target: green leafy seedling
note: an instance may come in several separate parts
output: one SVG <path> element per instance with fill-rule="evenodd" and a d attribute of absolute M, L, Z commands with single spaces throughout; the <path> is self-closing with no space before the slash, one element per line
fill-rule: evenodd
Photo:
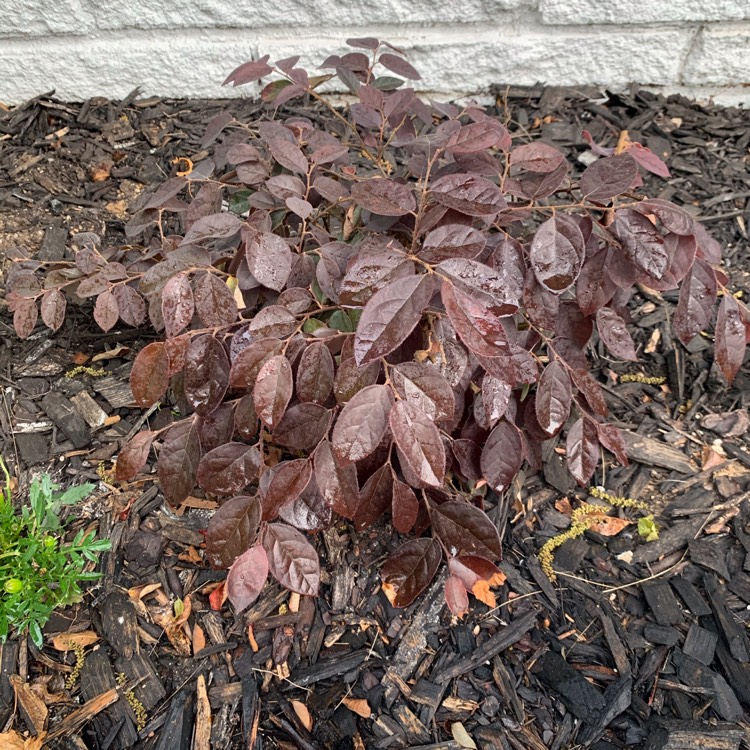
<path fill-rule="evenodd" d="M 81 583 L 98 579 L 100 574 L 86 569 L 89 562 L 97 563 L 99 553 L 111 548 L 110 540 L 96 540 L 94 532 L 79 531 L 71 542 L 64 542 L 64 525 L 59 518 L 62 506 L 75 503 L 89 495 L 95 486 L 91 484 L 83 484 L 61 492 L 46 473 L 32 481 L 29 491 L 29 503 L 18 509 L 14 508 L 9 471 L 0 456 L 0 466 L 5 478 L 5 486 L 0 499 L 0 641 L 4 642 L 12 631 L 18 634 L 28 633 L 35 645 L 41 647 L 43 643 L 42 629 L 56 608 L 66 606 L 82 599 Z"/>

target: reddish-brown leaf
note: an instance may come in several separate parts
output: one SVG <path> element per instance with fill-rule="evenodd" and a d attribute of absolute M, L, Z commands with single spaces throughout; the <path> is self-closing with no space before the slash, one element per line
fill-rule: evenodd
<path fill-rule="evenodd" d="M 606 203 L 611 199 L 627 191 L 632 185 L 638 174 L 637 164 L 631 155 L 625 153 L 608 157 L 600 158 L 586 168 L 580 178 L 579 185 L 585 199 L 598 203 Z"/>
<path fill-rule="evenodd" d="M 197 420 L 188 418 L 174 425 L 167 433 L 159 454 L 157 466 L 158 470 L 159 483 L 166 500 L 173 506 L 179 505 L 193 490 L 196 483 L 197 471 L 201 456 L 201 450 Z"/>
<path fill-rule="evenodd" d="M 436 422 L 453 418 L 456 404 L 453 391 L 449 384 L 438 368 L 430 364 L 414 362 L 402 362 L 390 370 L 393 386 L 400 397 L 426 414 L 432 421 Z"/>
<path fill-rule="evenodd" d="M 565 157 L 560 151 L 551 146 L 540 142 L 523 144 L 511 150 L 510 165 L 532 172 L 545 174 L 553 172 L 565 164 Z"/>
<path fill-rule="evenodd" d="M 267 554 L 271 574 L 285 587 L 304 596 L 317 596 L 320 582 L 320 567 L 317 554 L 314 549 L 300 532 L 285 524 L 271 523 L 266 528 L 262 536 L 262 544 Z"/>
<path fill-rule="evenodd" d="M 119 318 L 119 307 L 116 299 L 114 295 L 109 289 L 98 295 L 95 303 L 93 315 L 95 320 L 101 329 L 106 332 L 115 326 Z"/>
<path fill-rule="evenodd" d="M 275 443 L 294 450 L 312 451 L 327 434 L 332 420 L 333 412 L 318 404 L 302 402 L 292 405 L 287 409 L 278 425 L 273 430 L 273 438 Z"/>
<path fill-rule="evenodd" d="M 497 213 L 505 209 L 507 205 L 497 185 L 486 179 L 470 173 L 460 173 L 441 177 L 430 185 L 430 195 L 437 203 L 470 216 L 489 216 Z"/>
<path fill-rule="evenodd" d="M 437 263 L 454 258 L 473 259 L 477 257 L 485 247 L 486 241 L 485 235 L 477 229 L 460 224 L 445 224 L 429 232 L 425 237 L 418 255 L 422 259 L 429 263 Z"/>
<path fill-rule="evenodd" d="M 361 366 L 369 363 L 392 352 L 408 337 L 420 320 L 423 312 L 432 298 L 435 288 L 433 274 L 423 274 L 396 279 L 378 291 L 365 305 L 355 334 L 354 354 L 357 365 Z"/>
<path fill-rule="evenodd" d="M 270 139 L 267 144 L 272 156 L 280 165 L 293 172 L 307 176 L 309 166 L 306 158 L 300 149 L 295 144 L 283 139 Z"/>
<path fill-rule="evenodd" d="M 491 430 L 505 414 L 508 408 L 512 389 L 509 384 L 487 373 L 482 380 L 481 391 L 481 396 L 486 424 L 481 426 Z"/>
<path fill-rule="evenodd" d="M 130 378 L 130 385 L 136 404 L 143 408 L 150 407 L 163 397 L 169 384 L 170 374 L 169 362 L 165 345 L 161 342 L 154 342 L 144 347 L 138 354 L 131 369 Z"/>
<path fill-rule="evenodd" d="M 746 349 L 746 338 L 745 327 L 738 303 L 731 294 L 725 293 L 719 306 L 715 332 L 715 355 L 716 361 L 727 382 L 731 384 L 743 363 Z"/>
<path fill-rule="evenodd" d="M 199 485 L 207 492 L 218 495 L 233 495 L 240 492 L 257 477 L 260 469 L 261 459 L 260 452 L 256 446 L 250 446 L 244 443 L 229 442 L 214 449 L 203 455 L 198 466 L 197 479 Z"/>
<path fill-rule="evenodd" d="M 474 554 L 489 560 L 502 558 L 502 546 L 497 528 L 484 512 L 463 500 L 451 500 L 438 505 L 434 504 L 430 506 L 430 519 L 435 533 L 453 556 L 460 553 Z"/>
<path fill-rule="evenodd" d="M 690 271 L 682 283 L 678 301 L 672 321 L 673 328 L 681 342 L 686 345 L 699 333 L 707 328 L 711 318 L 717 294 L 717 285 L 715 272 L 711 266 L 700 258 L 696 258 Z"/>
<path fill-rule="evenodd" d="M 162 294 L 161 308 L 167 337 L 171 338 L 176 336 L 184 330 L 191 322 L 195 309 L 195 300 L 188 275 L 184 273 L 174 275 L 166 282 Z"/>
<path fill-rule="evenodd" d="M 262 285 L 275 291 L 283 290 L 291 273 L 293 257 L 288 245 L 282 238 L 269 232 L 251 232 L 247 238 L 246 253 L 246 259 L 251 274 Z"/>
<path fill-rule="evenodd" d="M 482 449 L 481 460 L 481 470 L 484 477 L 492 488 L 499 492 L 505 490 L 510 484 L 520 469 L 523 462 L 523 445 L 520 433 L 516 427 L 503 419 L 493 430 L 488 437 Z"/>
<path fill-rule="evenodd" d="M 261 508 L 256 496 L 240 495 L 230 499 L 219 507 L 209 521 L 206 533 L 206 558 L 214 568 L 223 569 L 229 568 L 239 556 L 245 552 L 255 540 L 261 520 Z"/>
<path fill-rule="evenodd" d="M 274 467 L 273 476 L 262 500 L 263 516 L 264 521 L 273 520 L 278 514 L 280 508 L 285 504 L 292 501 L 302 493 L 310 482 L 312 476 L 313 462 L 309 459 L 286 460 Z"/>
<path fill-rule="evenodd" d="M 44 293 L 41 300 L 41 316 L 43 321 L 51 330 L 56 331 L 61 327 L 64 321 L 66 309 L 66 299 L 64 293 L 57 289 L 51 289 Z"/>
<path fill-rule="evenodd" d="M 272 429 L 280 422 L 288 405 L 293 393 L 293 377 L 291 365 L 286 357 L 280 354 L 272 357 L 266 361 L 260 369 L 253 390 L 253 394 L 256 412 L 261 421 Z"/>
<path fill-rule="evenodd" d="M 360 500 L 354 516 L 355 527 L 359 530 L 365 529 L 377 522 L 390 507 L 392 502 L 394 476 L 390 464 L 384 464 L 377 469 L 368 479 L 361 488 L 359 495 Z"/>
<path fill-rule="evenodd" d="M 599 441 L 596 423 L 586 417 L 582 417 L 575 422 L 568 432 L 566 445 L 567 463 L 569 470 L 580 486 L 587 486 L 595 470 L 599 460 Z"/>
<path fill-rule="evenodd" d="M 318 487 L 314 477 L 310 481 L 299 496 L 283 504 L 279 509 L 279 517 L 295 528 L 301 531 L 313 532 L 330 527 L 333 517 L 332 510 L 325 501 Z"/>
<path fill-rule="evenodd" d="M 379 215 L 398 217 L 416 210 L 416 200 L 413 190 L 410 186 L 385 178 L 370 178 L 352 185 L 351 192 L 352 199 L 358 204 L 367 210 Z"/>
<path fill-rule="evenodd" d="M 270 55 L 265 55 L 258 60 L 247 62 L 234 69 L 224 81 L 223 86 L 231 83 L 234 87 L 247 83 L 257 81 L 273 72 L 273 68 L 268 63 Z"/>
<path fill-rule="evenodd" d="M 237 355 L 232 364 L 230 372 L 230 384 L 232 388 L 246 390 L 254 388 L 256 380 L 262 366 L 273 357 L 281 353 L 283 346 L 280 340 L 273 338 L 263 338 L 252 342 Z"/>
<path fill-rule="evenodd" d="M 419 508 L 419 504 L 415 494 L 411 487 L 394 477 L 393 482 L 391 509 L 393 526 L 399 532 L 405 534 L 409 533 L 412 529 L 417 519 Z"/>
<path fill-rule="evenodd" d="M 622 318 L 611 307 L 603 307 L 597 311 L 596 316 L 597 329 L 602 340 L 609 350 L 617 357 L 630 361 L 638 361 L 633 341 Z"/>
<path fill-rule="evenodd" d="M 413 66 L 401 57 L 390 53 L 383 53 L 378 57 L 378 62 L 389 70 L 405 78 L 412 80 L 418 80 L 422 78 Z"/>
<path fill-rule="evenodd" d="M 467 613 L 469 609 L 469 602 L 467 590 L 460 579 L 456 575 L 451 575 L 446 579 L 445 586 L 445 595 L 446 603 L 450 611 L 459 618 Z"/>
<path fill-rule="evenodd" d="M 217 338 L 209 335 L 202 335 L 191 339 L 186 356 L 184 382 L 185 397 L 195 412 L 201 416 L 205 416 L 212 412 L 221 403 L 229 385 L 229 360 L 224 347 Z"/>
<path fill-rule="evenodd" d="M 629 462 L 627 452 L 627 447 L 618 428 L 613 425 L 604 423 L 597 423 L 596 426 L 599 441 L 603 447 L 611 451 L 622 465 L 627 466 Z"/>
<path fill-rule="evenodd" d="M 144 430 L 135 435 L 120 451 L 117 457 L 115 471 L 116 479 L 121 482 L 128 481 L 137 475 L 140 470 L 146 463 L 152 444 L 159 432 L 154 431 Z"/>
<path fill-rule="evenodd" d="M 302 354 L 297 371 L 296 384 L 297 397 L 304 402 L 313 402 L 319 404 L 324 404 L 332 393 L 335 367 L 333 357 L 327 346 L 322 342 L 316 342 L 309 345 Z"/>
<path fill-rule="evenodd" d="M 255 545 L 239 556 L 232 565 L 227 576 L 226 585 L 227 596 L 237 612 L 241 612 L 256 600 L 265 585 L 269 571 L 269 561 L 265 550 L 259 545 Z"/>
<path fill-rule="evenodd" d="M 332 448 L 337 457 L 344 463 L 356 462 L 370 455 L 378 446 L 385 435 L 388 425 L 388 418 L 394 401 L 391 389 L 384 385 L 371 385 L 359 391 L 346 403 L 334 426 L 332 436 Z"/>
<path fill-rule="evenodd" d="M 612 232 L 622 244 L 625 255 L 630 262 L 638 269 L 644 273 L 656 279 L 661 279 L 667 269 L 669 262 L 668 252 L 663 239 L 654 225 L 642 214 L 632 209 L 623 208 L 615 211 L 615 219 L 611 227 Z"/>
<path fill-rule="evenodd" d="M 535 407 L 538 421 L 543 430 L 550 435 L 555 435 L 560 431 L 570 415 L 572 396 L 572 386 L 570 377 L 567 370 L 557 359 L 548 364 L 544 370 L 537 386 Z"/>
<path fill-rule="evenodd" d="M 325 438 L 319 443 L 314 456 L 314 467 L 316 483 L 326 504 L 337 514 L 349 519 L 353 519 L 359 504 L 359 490 L 355 465 L 351 463 L 342 463 L 333 452 L 330 442 Z"/>
<path fill-rule="evenodd" d="M 518 280 L 514 278 L 503 269 L 494 268 L 480 262 L 457 257 L 441 262 L 437 267 L 437 271 L 443 276 L 447 276 L 454 287 L 473 297 L 485 307 L 494 315 L 501 317 L 511 315 L 517 312 L 519 307 L 518 286 Z"/>
<path fill-rule="evenodd" d="M 393 552 L 383 565 L 381 571 L 384 592 L 394 607 L 406 607 L 430 584 L 436 573 L 442 558 L 442 553 L 439 543 L 434 539 L 421 538 L 409 541 Z"/>
<path fill-rule="evenodd" d="M 135 327 L 142 325 L 146 319 L 147 311 L 146 304 L 142 296 L 132 287 L 125 284 L 117 284 L 112 291 L 118 305 L 120 319 L 128 325 Z"/>
<path fill-rule="evenodd" d="M 398 253 L 388 250 L 383 250 L 378 252 L 368 253 L 353 259 L 342 280 L 339 289 L 339 299 L 342 305 L 363 305 L 379 290 L 398 278 L 406 276 L 413 276 L 415 272 L 415 263 L 402 253 Z"/>
<path fill-rule="evenodd" d="M 215 275 L 209 272 L 198 277 L 194 283 L 194 299 L 195 309 L 203 325 L 208 328 L 229 326 L 238 319 L 238 310 L 237 303 L 227 284 Z"/>
<path fill-rule="evenodd" d="M 445 450 L 438 430 L 433 421 L 420 409 L 404 400 L 397 402 L 390 411 L 389 422 L 401 459 L 405 460 L 422 485 L 436 487 L 442 486 L 445 474 Z"/>
<path fill-rule="evenodd" d="M 529 254 L 531 266 L 540 284 L 555 293 L 559 293 L 570 287 L 576 280 L 581 270 L 585 254 L 585 243 L 578 225 L 570 218 L 559 215 L 543 222 L 537 230 L 532 241 Z"/>

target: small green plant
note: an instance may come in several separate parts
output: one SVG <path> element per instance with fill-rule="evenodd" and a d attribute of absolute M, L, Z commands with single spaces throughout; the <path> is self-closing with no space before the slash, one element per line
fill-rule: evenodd
<path fill-rule="evenodd" d="M 85 570 L 87 562 L 96 562 L 98 553 L 110 549 L 110 540 L 96 540 L 94 532 L 79 531 L 71 543 L 63 542 L 64 525 L 60 519 L 60 511 L 63 505 L 75 503 L 88 495 L 95 486 L 91 484 L 83 484 L 61 492 L 46 473 L 31 482 L 28 505 L 17 510 L 13 506 L 10 475 L 4 462 L 0 456 L 0 467 L 5 477 L 5 487 L 0 497 L 0 641 L 4 642 L 12 628 L 17 633 L 28 632 L 33 642 L 40 648 L 43 642 L 42 628 L 56 608 L 74 603 L 81 598 L 80 582 L 98 579 L 101 574 Z"/>

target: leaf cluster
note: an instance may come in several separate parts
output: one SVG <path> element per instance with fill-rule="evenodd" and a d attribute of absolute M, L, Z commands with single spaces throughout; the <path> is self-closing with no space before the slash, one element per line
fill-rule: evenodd
<path fill-rule="evenodd" d="M 12 629 L 19 633 L 28 632 L 33 642 L 40 648 L 43 644 L 42 629 L 55 609 L 81 600 L 81 582 L 96 580 L 101 574 L 87 570 L 88 563 L 96 563 L 100 552 L 108 550 L 111 545 L 110 540 L 96 540 L 93 532 L 79 531 L 70 543 L 63 540 L 64 526 L 59 519 L 62 505 L 77 503 L 93 490 L 92 484 L 78 485 L 60 493 L 47 474 L 33 480 L 29 489 L 29 504 L 18 510 L 14 507 L 7 470 L 0 458 L 0 466 L 5 474 L 6 488 L 0 499 L 0 640 L 5 641 Z"/>
<path fill-rule="evenodd" d="M 576 176 L 560 151 L 541 142 L 515 143 L 504 125 L 477 107 L 422 101 L 404 81 L 420 77 L 398 50 L 373 38 L 348 40 L 354 51 L 326 59 L 314 77 L 294 57 L 269 63 L 269 56 L 239 66 L 226 81 L 238 86 L 276 75 L 262 90 L 262 99 L 276 108 L 299 96 L 318 105 L 308 116 L 285 116 L 277 109 L 249 124 L 220 113 L 210 124 L 202 144 L 214 151 L 188 174 L 171 178 L 146 199 L 125 230 L 149 238 L 142 247 L 102 248 L 92 235 L 78 235 L 70 261 L 44 266 L 20 257 L 11 274 L 9 297 L 18 334 L 30 335 L 39 314 L 50 328 L 60 328 L 68 302 L 94 299 L 93 317 L 102 329 L 148 323 L 165 337 L 140 350 L 130 374 L 133 394 L 143 408 L 164 399 L 170 386 L 189 405 L 191 414 L 164 432 L 142 431 L 121 451 L 116 476 L 129 481 L 143 467 L 156 440 L 159 478 L 166 500 L 177 506 L 197 487 L 223 503 L 208 529 L 208 559 L 218 567 L 230 567 L 228 592 L 239 608 L 257 596 L 269 572 L 295 592 L 316 594 L 321 571 L 305 534 L 328 526 L 341 516 L 363 530 L 388 512 L 397 531 L 416 535 L 387 560 L 382 573 L 392 603 L 405 606 L 429 583 L 444 556 L 451 564 L 447 598 L 456 612 L 464 611 L 467 593 L 498 578 L 499 534 L 483 509 L 485 493 L 506 491 L 525 463 L 538 468 L 544 441 L 562 440 L 569 470 L 582 487 L 588 484 L 605 450 L 627 463 L 625 444 L 608 417 L 602 388 L 590 371 L 587 349 L 598 342 L 614 358 L 636 362 L 637 348 L 628 330 L 628 302 L 637 284 L 659 291 L 681 289 L 671 325 L 684 345 L 714 323 L 717 364 L 728 382 L 738 373 L 750 331 L 748 310 L 730 294 L 723 294 L 714 320 L 715 305 L 725 283 L 719 246 L 685 210 L 666 200 L 642 197 L 642 170 L 668 176 L 667 165 L 641 144 L 624 142 L 615 151 L 589 141 L 598 159 Z M 335 76 L 356 98 L 345 110 L 333 109 L 318 89 Z"/>

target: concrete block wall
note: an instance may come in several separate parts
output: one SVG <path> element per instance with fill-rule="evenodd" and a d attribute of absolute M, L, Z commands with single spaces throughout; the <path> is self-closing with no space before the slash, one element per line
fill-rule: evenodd
<path fill-rule="evenodd" d="M 122 98 L 138 85 L 145 95 L 196 97 L 253 95 L 253 88 L 221 88 L 224 78 L 237 64 L 270 52 L 272 60 L 299 53 L 311 67 L 331 53 L 341 52 L 347 36 L 376 36 L 404 49 L 424 78 L 417 86 L 420 91 L 455 96 L 482 94 L 492 84 L 598 85 L 616 90 L 633 83 L 728 102 L 750 102 L 750 0 L 480 0 L 455 3 L 429 0 L 129 0 L 11 0 L 0 15 L 0 103 L 13 104 L 53 88 L 62 99 L 77 100 L 99 95 Z"/>

